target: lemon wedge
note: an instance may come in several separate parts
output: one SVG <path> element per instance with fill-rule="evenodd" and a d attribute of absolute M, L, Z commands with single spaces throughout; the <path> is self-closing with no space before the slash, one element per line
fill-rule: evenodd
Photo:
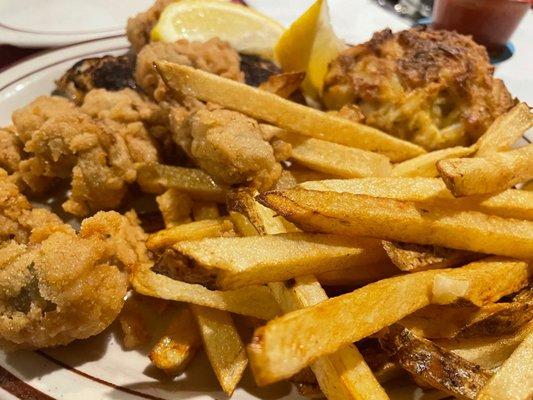
<path fill-rule="evenodd" d="M 275 58 L 285 72 L 306 71 L 306 77 L 302 85 L 305 94 L 313 99 L 317 99 L 322 90 L 323 82 L 329 63 L 342 51 L 348 46 L 336 36 L 331 25 L 327 0 L 318 0 L 291 25 L 281 37 L 275 48 Z"/>
<path fill-rule="evenodd" d="M 273 49 L 284 31 L 283 26 L 276 21 L 245 6 L 239 4 L 217 0 L 182 0 L 170 4 L 165 8 L 151 33 L 151 40 L 158 41 L 173 42 L 180 39 L 186 39 L 192 41 L 204 41 L 217 37 L 230 43 L 233 48 L 240 52 L 259 55 L 271 59 L 273 55 Z"/>

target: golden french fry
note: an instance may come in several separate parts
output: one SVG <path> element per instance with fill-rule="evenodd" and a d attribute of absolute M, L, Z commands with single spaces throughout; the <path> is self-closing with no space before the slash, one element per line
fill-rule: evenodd
<path fill-rule="evenodd" d="M 380 262 L 368 265 L 364 267 L 357 267 L 332 271 L 319 274 L 316 277 L 323 286 L 352 286 L 352 287 L 365 285 L 372 282 L 397 275 L 401 272 L 392 262 L 385 260 Z"/>
<path fill-rule="evenodd" d="M 528 400 L 532 398 L 533 394 L 533 332 L 530 333 L 503 364 L 497 372 L 483 388 L 476 399 L 481 400 L 497 400 L 501 399 L 512 400 Z"/>
<path fill-rule="evenodd" d="M 331 175 L 312 170 L 302 166 L 293 164 L 286 170 L 290 172 L 295 179 L 297 183 L 300 183 L 310 181 L 317 181 L 337 178 Z"/>
<path fill-rule="evenodd" d="M 196 201 L 192 206 L 192 213 L 195 221 L 210 220 L 218 218 L 220 214 L 217 203 L 213 202 L 208 202 Z"/>
<path fill-rule="evenodd" d="M 241 340 L 229 313 L 225 311 L 218 310 L 211 308 L 195 305 L 191 305 L 192 312 L 198 323 L 199 329 L 208 358 L 218 380 L 226 394 L 231 395 L 235 389 L 241 378 L 248 362 L 244 345 Z"/>
<path fill-rule="evenodd" d="M 310 169 L 332 175 L 348 178 L 352 178 L 372 176 L 386 176 L 390 174 L 391 170 L 391 165 L 389 160 L 386 156 L 368 151 L 354 148 L 313 138 L 309 138 L 298 134 L 282 131 L 276 135 L 284 141 L 290 143 L 292 147 L 291 159 L 304 166 Z"/>
<path fill-rule="evenodd" d="M 398 242 L 382 241 L 382 245 L 390 259 L 398 269 L 408 272 L 420 271 L 429 269 L 444 268 L 448 268 L 460 265 L 481 257 L 481 255 L 461 250 L 455 250 L 437 246 L 420 245 L 416 244 Z"/>
<path fill-rule="evenodd" d="M 153 364 L 170 376 L 175 376 L 183 372 L 195 356 L 196 352 L 201 347 L 201 340 L 196 323 L 189 307 L 180 307 L 177 313 L 173 318 L 162 337 L 158 341 L 152 349 L 149 356 Z"/>
<path fill-rule="evenodd" d="M 456 158 L 439 161 L 436 165 L 440 175 L 452 193 L 456 196 L 468 196 L 502 191 L 515 185 L 533 179 L 533 143 L 515 150 L 488 154 L 483 157 L 465 158 Z"/>
<path fill-rule="evenodd" d="M 533 193 L 513 189 L 509 189 L 503 192 L 491 195 L 475 196 L 459 198 L 455 198 L 441 179 L 429 178 L 408 178 L 377 177 L 373 178 L 349 179 L 335 179 L 300 183 L 299 187 L 310 190 L 341 192 L 368 195 L 374 197 L 378 197 L 429 204 L 436 204 L 451 208 L 462 210 L 479 211 L 484 213 L 508 218 L 527 219 L 533 220 Z"/>
<path fill-rule="evenodd" d="M 276 216 L 274 212 L 256 202 L 254 197 L 256 193 L 252 190 L 247 188 L 240 188 L 242 189 L 233 190 L 227 193 L 226 204 L 229 211 L 239 213 L 234 216 L 239 219 L 239 215 L 244 216 L 253 226 L 256 231 L 260 235 L 285 233 L 299 230 L 282 217 Z M 242 236 L 254 236 L 245 231 Z"/>
<path fill-rule="evenodd" d="M 124 306 L 118 318 L 123 334 L 123 343 L 124 347 L 129 349 L 141 346 L 150 340 L 150 336 L 146 319 L 140 310 L 140 303 L 137 296 L 131 296 L 125 301 Z"/>
<path fill-rule="evenodd" d="M 456 147 L 433 151 L 402 162 L 394 165 L 391 172 L 391 176 L 402 177 L 424 177 L 431 178 L 438 177 L 438 172 L 436 167 L 436 163 L 441 160 L 450 158 L 465 157 L 474 153 L 476 148 L 474 146 L 470 147 L 465 147 L 459 146 Z"/>
<path fill-rule="evenodd" d="M 351 344 L 326 357 L 321 357 L 311 364 L 311 369 L 317 378 L 320 387 L 328 398 L 341 398 L 362 399 L 366 397 L 387 399 L 387 396 L 361 355 L 355 346 Z M 305 276 L 285 283 L 277 282 L 269 285 L 274 295 L 284 312 L 288 312 L 318 304 L 329 299 L 314 276 Z M 339 396 L 338 379 L 349 396 Z M 262 381 L 261 371 L 254 371 L 256 380 L 259 384 L 268 383 Z M 253 351 L 250 355 L 252 369 L 253 365 Z"/>
<path fill-rule="evenodd" d="M 229 79 L 224 78 L 194 68 L 162 61 L 155 61 L 156 68 L 166 84 L 171 88 L 181 93 L 206 101 L 217 103 L 227 108 L 243 113 L 256 119 L 265 121 L 284 129 L 315 138 L 384 154 L 393 161 L 402 161 L 426 153 L 421 147 L 386 134 L 372 127 L 352 122 L 344 118 L 322 112 L 318 110 L 292 102 L 275 95 Z"/>
<path fill-rule="evenodd" d="M 315 376 L 310 368 L 306 368 L 295 375 L 288 380 L 295 386 L 297 390 L 300 395 L 309 398 L 323 398 L 324 395 L 319 386 L 317 380 Z"/>
<path fill-rule="evenodd" d="M 151 193 L 161 193 L 166 189 L 173 188 L 189 195 L 196 200 L 200 200 L 220 202 L 224 202 L 226 188 L 214 182 L 212 178 L 200 169 L 188 168 L 150 163 L 146 163 L 137 165 L 137 182 L 144 191 Z"/>
<path fill-rule="evenodd" d="M 507 304 L 503 303 L 497 303 L 497 305 L 502 304 L 504 307 L 500 310 L 496 310 L 491 314 L 487 316 L 480 316 L 475 318 L 459 331 L 456 337 L 464 338 L 490 336 L 511 334 L 517 331 L 533 319 L 533 305 L 529 304 L 511 303 Z"/>
<path fill-rule="evenodd" d="M 166 276 L 155 273 L 148 270 L 134 272 L 132 279 L 132 284 L 135 290 L 142 294 L 163 299 L 190 303 L 210 307 L 217 309 L 255 317 L 262 319 L 270 319 L 279 314 L 279 308 L 269 289 L 262 286 L 251 286 L 240 289 L 227 291 L 216 291 L 210 290 L 201 285 L 182 282 L 174 280 Z"/>
<path fill-rule="evenodd" d="M 305 77 L 305 72 L 288 72 L 284 73 L 272 75 L 264 82 L 259 85 L 259 89 L 272 93 L 283 98 L 288 98 L 298 90 Z"/>
<path fill-rule="evenodd" d="M 433 300 L 433 288 L 435 279 L 438 275 L 452 278 L 458 278 L 468 286 L 462 293 L 464 299 L 476 303 L 480 302 L 481 294 L 487 292 L 485 299 L 488 303 L 517 290 L 517 286 L 528 284 L 522 277 L 529 273 L 527 265 L 522 265 L 512 261 L 506 263 L 496 260 L 475 263 L 456 269 L 423 271 L 382 280 L 368 285 L 349 293 L 322 302 L 313 306 L 289 313 L 270 321 L 264 326 L 256 330 L 254 339 L 248 349 L 252 365 L 260 381 L 264 383 L 274 382 L 289 377 L 314 361 L 319 357 L 333 353 L 344 346 L 364 338 L 430 304 Z M 494 289 L 488 287 L 501 280 Z"/>
<path fill-rule="evenodd" d="M 489 371 L 483 370 L 479 365 L 464 359 L 452 352 L 440 347 L 428 340 L 417 336 L 408 329 L 394 324 L 380 339 L 381 345 L 394 355 L 402 367 L 424 383 L 444 392 L 461 399 L 474 399 L 492 375 Z"/>
<path fill-rule="evenodd" d="M 179 253 L 193 260 L 199 265 L 216 273 L 218 286 L 224 289 L 232 289 L 249 285 L 280 281 L 303 275 L 356 267 L 363 267 L 386 259 L 385 253 L 379 241 L 366 238 L 351 238 L 340 236 L 303 233 L 287 233 L 262 237 L 253 237 L 211 238 L 194 241 L 179 242 L 173 246 Z"/>
<path fill-rule="evenodd" d="M 452 351 L 462 357 L 477 364 L 486 369 L 494 369 L 500 366 L 508 358 L 516 348 L 533 329 L 533 323 L 531 322 L 523 328 L 513 334 L 494 337 L 472 338 L 437 339 L 435 343 L 443 347 Z"/>
<path fill-rule="evenodd" d="M 146 244 L 147 248 L 151 250 L 157 250 L 162 248 L 169 247 L 181 241 L 190 240 L 197 240 L 210 237 L 217 237 L 222 236 L 231 232 L 233 227 L 231 221 L 223 218 L 217 219 L 210 219 L 192 222 L 165 229 L 152 234 L 148 238 Z"/>
<path fill-rule="evenodd" d="M 497 301 L 504 296 L 518 291 L 528 285 L 530 277 L 533 273 L 533 266 L 525 261 L 493 256 L 472 262 L 463 268 L 457 268 L 448 273 L 437 270 L 434 278 L 432 290 L 432 304 L 449 304 L 464 299 L 475 305 L 480 306 Z M 476 281 L 471 281 L 474 274 Z"/>
<path fill-rule="evenodd" d="M 172 188 L 167 190 L 162 194 L 156 197 L 156 201 L 166 227 L 169 227 L 186 223 L 191 222 L 191 214 L 193 202 L 190 196 L 176 189 Z"/>
<path fill-rule="evenodd" d="M 367 397 L 384 400 L 388 398 L 355 346 L 350 345 L 331 355 L 320 358 L 313 363 L 311 367 L 317 378 L 321 391 L 330 399 L 337 400 L 357 400 Z M 285 284 L 280 282 L 270 283 L 269 285 L 283 311 L 287 312 L 312 305 L 327 299 L 327 295 L 313 276 L 307 276 L 294 279 L 294 284 Z M 268 209 L 253 200 L 252 194 L 247 191 L 238 193 L 239 195 L 234 198 L 234 206 L 240 208 L 245 214 L 254 216 L 254 224 L 247 223 L 238 218 L 236 226 L 241 227 L 244 234 L 253 236 L 260 232 L 267 234 L 281 232 L 283 224 L 280 220 L 276 220 Z M 261 375 L 255 375 L 256 381 L 261 384 Z M 235 216 L 239 213 L 235 212 L 231 216 Z M 244 218 L 244 214 L 239 214 Z"/>
<path fill-rule="evenodd" d="M 496 152 L 509 150 L 512 146 L 529 128 L 533 127 L 533 114 L 526 103 L 520 103 L 506 113 L 498 117 L 484 134 L 478 139 L 477 144 L 478 149 L 475 157 L 482 157 L 491 153 Z M 454 156 L 457 157 L 464 157 L 462 156 Z"/>
<path fill-rule="evenodd" d="M 396 241 L 439 246 L 476 252 L 528 259 L 533 258 L 533 222 L 487 215 L 476 211 L 459 211 L 438 205 L 430 205 L 344 193 L 312 191 L 301 189 L 290 189 L 264 193 L 258 196 L 258 200 L 301 228 L 310 231 L 354 236 L 361 235 Z"/>
<path fill-rule="evenodd" d="M 417 335 L 428 338 L 450 339 L 455 337 L 460 338 L 499 336 L 511 334 L 518 331 L 533 318 L 533 305 L 525 303 L 514 302 L 512 303 L 501 303 L 489 304 L 481 307 L 467 306 L 457 306 L 453 305 L 447 306 L 431 305 L 414 313 L 399 321 L 400 325 L 404 326 Z"/>

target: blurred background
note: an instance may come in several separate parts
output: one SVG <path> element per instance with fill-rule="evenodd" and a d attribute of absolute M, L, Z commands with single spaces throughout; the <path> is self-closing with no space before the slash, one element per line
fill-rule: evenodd
<path fill-rule="evenodd" d="M 387 27 L 397 31 L 418 24 L 431 25 L 440 29 L 448 29 L 471 35 L 477 42 L 486 46 L 493 62 L 497 67 L 496 75 L 503 79 L 516 96 L 533 103 L 533 18 L 530 0 L 328 0 L 334 31 L 347 43 L 356 44 L 369 39 L 373 32 Z M 98 38 L 123 34 L 127 17 L 147 8 L 152 4 L 152 0 L 93 0 L 89 2 L 80 0 L 1 0 L 0 5 L 0 68 L 4 68 L 28 56 L 44 50 Z M 287 26 L 312 4 L 314 0 L 245 0 L 246 4 L 278 20 Z"/>

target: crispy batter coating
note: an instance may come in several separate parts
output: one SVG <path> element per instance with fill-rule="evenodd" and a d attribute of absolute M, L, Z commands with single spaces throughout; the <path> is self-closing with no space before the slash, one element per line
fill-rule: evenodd
<path fill-rule="evenodd" d="M 240 60 L 239 55 L 228 43 L 216 38 L 204 42 L 190 42 L 184 39 L 173 43 L 155 42 L 144 46 L 137 56 L 135 75 L 136 82 L 146 93 L 158 101 L 166 100 L 168 94 L 168 90 L 153 66 L 155 60 L 164 60 L 196 68 L 231 79 L 244 82 L 244 75 L 240 69 Z"/>
<path fill-rule="evenodd" d="M 4 170 L 0 169 L 0 243 L 7 240 L 14 240 L 19 243 L 35 243 L 44 240 L 47 236 L 56 231 L 70 232 L 73 229 L 63 223 L 59 217 L 45 209 L 33 209 L 29 201 L 20 193 L 16 184 L 12 181 Z"/>
<path fill-rule="evenodd" d="M 39 129 L 49 118 L 63 115 L 67 115 L 76 110 L 75 105 L 64 98 L 56 96 L 40 96 L 24 107 L 13 112 L 12 117 L 13 123 L 20 138 L 24 143 L 31 139 L 33 132 Z"/>
<path fill-rule="evenodd" d="M 145 45 L 150 42 L 150 32 L 157 22 L 162 12 L 166 6 L 176 0 L 156 0 L 154 4 L 147 10 L 138 14 L 134 17 L 128 19 L 126 31 L 128 39 L 132 45 L 133 49 L 137 52 Z"/>
<path fill-rule="evenodd" d="M 276 160 L 272 146 L 263 138 L 261 129 L 255 120 L 233 111 L 225 110 L 210 110 L 205 109 L 194 112 L 187 117 L 183 123 L 174 129 L 173 133 L 174 139 L 200 167 L 210 174 L 214 179 L 227 184 L 245 184 L 249 183 L 261 190 L 265 190 L 273 186 L 280 177 L 282 168 Z"/>
<path fill-rule="evenodd" d="M 156 135 L 168 131 L 168 116 L 160 107 L 147 101 L 135 92 L 129 89 L 113 92 L 97 89 L 87 93 L 82 108 L 76 108 L 66 100 L 54 97 L 40 97 L 29 105 L 15 112 L 13 118 L 18 131 L 22 130 L 25 134 L 19 136 L 24 146 L 23 158 L 18 165 L 18 173 L 23 183 L 34 193 L 42 193 L 51 188 L 52 184 L 59 179 L 71 179 L 71 197 L 64 203 L 63 208 L 74 215 L 84 216 L 96 211 L 115 208 L 119 206 L 127 190 L 127 185 L 136 179 L 135 162 L 159 162 L 158 152 L 152 132 Z"/>
<path fill-rule="evenodd" d="M 115 211 L 99 212 L 92 217 L 84 220 L 81 225 L 79 236 L 82 238 L 88 238 L 97 239 L 103 242 L 105 246 L 105 253 L 108 260 L 112 263 L 120 266 L 124 269 L 130 272 L 140 263 L 149 262 L 150 258 L 145 244 L 147 235 L 142 228 L 135 212 L 131 211 L 123 215 Z"/>
<path fill-rule="evenodd" d="M 5 242 L 0 246 L 1 274 L 0 301 L 0 337 L 22 347 L 46 347 L 66 344 L 76 339 L 83 339 L 101 332 L 115 319 L 122 307 L 127 288 L 127 277 L 116 266 L 108 265 L 102 241 L 78 238 L 73 234 L 57 232 L 39 244 L 31 246 L 19 244 L 13 241 Z"/>
<path fill-rule="evenodd" d="M 20 171 L 23 180 L 31 187 L 33 177 L 43 177 L 68 179 L 72 176 L 72 189 L 70 198 L 63 206 L 65 210 L 75 215 L 83 216 L 95 210 L 115 208 L 119 205 L 126 191 L 126 183 L 134 181 L 136 172 L 124 140 L 120 135 L 116 135 L 100 126 L 88 116 L 76 110 L 70 114 L 50 118 L 37 130 L 25 144 L 25 151 L 31 154 L 31 157 L 21 162 Z"/>
<path fill-rule="evenodd" d="M 159 157 L 155 139 L 168 136 L 168 115 L 161 107 L 149 101 L 136 92 L 130 89 L 125 89 L 118 91 L 108 91 L 104 89 L 93 89 L 85 97 L 81 110 L 101 122 L 104 126 L 122 136 L 127 146 L 130 155 L 134 162 L 159 162 Z"/>
<path fill-rule="evenodd" d="M 9 173 L 15 173 L 18 169 L 18 165 L 22 158 L 22 151 L 23 145 L 16 132 L 15 128 L 12 126 L 0 128 L 0 168 L 5 169 Z"/>
<path fill-rule="evenodd" d="M 0 338 L 18 347 L 38 348 L 60 345 L 97 334 L 107 327 L 118 315 L 124 303 L 124 297 L 128 287 L 127 272 L 135 269 L 138 264 L 149 262 L 149 256 L 145 246 L 146 234 L 141 228 L 134 211 L 123 216 L 116 212 L 101 212 L 83 221 L 79 236 L 54 214 L 44 209 L 33 209 L 28 201 L 11 181 L 5 171 L 0 170 Z"/>
<path fill-rule="evenodd" d="M 415 142 L 430 150 L 459 145 L 471 144 L 485 131 L 495 118 L 510 108 L 514 102 L 502 81 L 493 77 L 494 68 L 490 65 L 486 50 L 474 42 L 471 38 L 454 32 L 429 30 L 422 28 L 414 28 L 393 34 L 389 29 L 375 33 L 370 41 L 346 50 L 331 63 L 325 80 L 323 96 L 327 108 L 338 109 L 351 102 L 359 107 L 365 117 L 365 122 L 396 136 Z"/>

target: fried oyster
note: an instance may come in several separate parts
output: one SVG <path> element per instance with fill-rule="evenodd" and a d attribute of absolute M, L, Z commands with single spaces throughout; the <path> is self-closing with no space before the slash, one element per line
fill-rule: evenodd
<path fill-rule="evenodd" d="M 502 81 L 493 77 L 494 68 L 490 64 L 486 50 L 477 44 L 469 37 L 453 32 L 414 28 L 393 34 L 389 29 L 375 33 L 370 41 L 348 49 L 342 53 L 330 64 L 323 88 L 323 98 L 327 108 L 338 109 L 351 102 L 360 108 L 365 117 L 365 123 L 376 127 L 401 138 L 412 141 L 430 150 L 459 145 L 470 145 L 485 131 L 495 118 L 509 109 L 514 103 Z"/>
<path fill-rule="evenodd" d="M 0 335 L 4 347 L 39 348 L 66 344 L 76 339 L 82 339 L 100 333 L 116 318 L 122 308 L 128 285 L 127 272 L 133 269 L 139 262 L 146 262 L 148 255 L 144 246 L 145 236 L 134 214 L 121 215 L 115 212 L 101 212 L 83 222 L 79 234 L 52 213 L 44 209 L 34 209 L 18 189 L 4 170 L 0 170 L 0 265 Z"/>

